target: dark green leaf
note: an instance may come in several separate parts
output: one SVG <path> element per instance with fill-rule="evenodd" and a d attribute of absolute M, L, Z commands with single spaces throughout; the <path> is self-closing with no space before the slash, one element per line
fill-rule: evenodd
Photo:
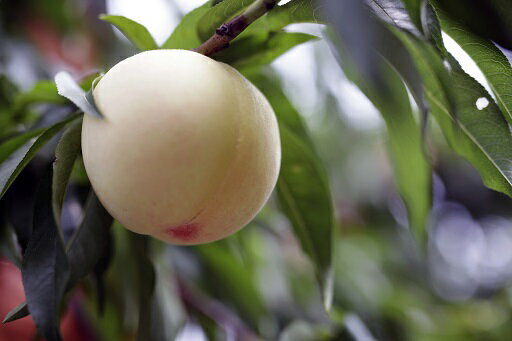
<path fill-rule="evenodd" d="M 266 15 L 255 23 L 258 27 L 264 28 L 268 31 L 278 31 L 291 24 L 302 23 L 322 23 L 324 22 L 320 12 L 320 8 L 317 1 L 309 0 L 291 0 L 285 4 L 274 8 Z"/>
<path fill-rule="evenodd" d="M 326 172 L 321 165 L 320 161 L 305 140 L 296 135 L 285 125 L 280 125 L 282 149 L 282 157 L 281 170 L 277 186 L 278 197 L 283 211 L 291 222 L 295 233 L 301 244 L 303 249 L 315 264 L 317 277 L 321 285 L 326 309 L 330 307 L 332 296 L 332 246 L 334 223 L 332 201 Z"/>
<path fill-rule="evenodd" d="M 59 95 L 57 91 L 57 88 L 54 82 L 48 80 L 44 80 L 36 83 L 29 91 L 18 94 L 14 99 L 13 108 L 14 111 L 18 111 L 32 104 L 37 103 L 65 104 L 67 102 L 66 99 Z"/>
<path fill-rule="evenodd" d="M 431 206 L 431 170 L 430 165 L 424 153 L 423 141 L 420 126 L 414 117 L 406 88 L 398 76 L 386 63 L 382 62 L 381 69 L 385 77 L 387 92 L 385 96 L 361 78 L 351 72 L 345 66 L 345 72 L 359 87 L 378 109 L 385 121 L 389 140 L 389 148 L 394 167 L 395 179 L 398 188 L 408 210 L 409 223 L 418 241 L 425 242 L 428 218 Z"/>
<path fill-rule="evenodd" d="M 73 79 L 69 73 L 62 71 L 55 76 L 55 81 L 59 94 L 64 97 L 68 99 L 76 105 L 79 109 L 85 113 L 93 116 L 99 118 L 103 118 L 103 117 L 94 103 L 95 102 L 91 102 L 92 97 L 88 98 L 86 93 Z"/>
<path fill-rule="evenodd" d="M 132 245 L 132 249 L 135 254 L 136 258 L 135 257 L 137 276 L 138 300 L 139 312 L 138 314 L 139 318 L 137 338 L 138 341 L 155 340 L 152 336 L 152 330 L 153 296 L 156 280 L 156 275 L 153 264 L 149 257 L 149 237 L 147 236 L 132 233 L 130 234 Z"/>
<path fill-rule="evenodd" d="M 59 309 L 65 290 L 69 275 L 68 263 L 62 239 L 55 221 L 52 208 L 52 170 L 50 166 L 43 179 L 36 195 L 33 230 L 24 257 L 22 267 L 22 276 L 28 308 L 41 334 L 49 341 L 56 341 L 61 340 L 59 328 Z"/>
<path fill-rule="evenodd" d="M 109 240 L 109 230 L 113 220 L 109 213 L 105 209 L 92 190 L 91 191 L 86 206 L 85 215 L 81 224 L 68 243 L 67 248 L 67 252 L 70 265 L 70 271 L 69 288 L 73 287 L 76 283 L 90 273 L 99 261 L 106 253 Z"/>
<path fill-rule="evenodd" d="M 438 13 L 443 30 L 457 42 L 476 63 L 486 78 L 492 90 L 496 97 L 497 103 L 507 120 L 512 124 L 512 68 L 506 56 L 490 41 L 475 34 L 469 30 L 461 23 L 456 19 L 449 16 L 443 11 L 439 9 Z"/>
<path fill-rule="evenodd" d="M 412 21 L 419 30 L 423 32 L 424 31 L 423 24 L 426 20 L 422 18 L 426 12 L 427 0 L 404 0 L 403 2 Z"/>
<path fill-rule="evenodd" d="M 332 242 L 334 227 L 334 220 L 331 193 L 326 172 L 318 156 L 317 156 L 307 130 L 301 117 L 285 96 L 277 80 L 263 75 L 253 75 L 251 79 L 267 98 L 275 111 L 280 124 L 282 151 L 281 171 L 277 186 L 278 197 L 284 212 L 290 221 L 303 249 L 315 265 L 317 278 L 322 289 L 325 306 L 329 308 L 332 295 Z"/>
<path fill-rule="evenodd" d="M 60 225 L 61 213 L 67 187 L 75 161 L 81 149 L 81 135 L 82 119 L 80 118 L 70 124 L 63 134 L 56 148 L 55 155 L 56 159 L 53 165 L 53 204 L 53 210 L 57 224 Z"/>
<path fill-rule="evenodd" d="M 201 245 L 194 248 L 198 251 L 205 269 L 204 273 L 207 285 L 220 297 L 235 306 L 244 319 L 248 320 L 253 327 L 257 327 L 261 317 L 264 316 L 265 308 L 259 293 L 254 285 L 254 279 L 251 271 L 247 271 L 246 267 L 221 243 L 212 243 Z"/>
<path fill-rule="evenodd" d="M 451 70 L 450 77 L 450 85 L 455 96 L 457 110 L 457 121 L 454 117 L 441 80 L 435 75 L 439 73 L 435 68 L 440 68 L 441 62 L 437 54 L 422 42 L 416 40 L 405 34 L 397 32 L 398 36 L 402 39 L 412 56 L 424 81 L 425 89 L 432 113 L 441 127 L 445 136 L 453 149 L 471 163 L 479 172 L 484 182 L 488 187 L 512 196 L 512 161 L 512 137 L 507 123 L 498 107 L 483 87 L 464 72 L 453 58 L 449 58 Z M 481 111 L 476 106 L 476 102 L 480 97 L 489 100 L 489 105 Z"/>
<path fill-rule="evenodd" d="M 28 307 L 26 303 L 24 302 L 23 302 L 12 310 L 7 314 L 2 322 L 3 323 L 8 323 L 20 319 L 29 315 Z"/>
<path fill-rule="evenodd" d="M 210 3 L 206 2 L 206 3 L 190 12 L 182 18 L 182 19 L 171 35 L 161 47 L 165 49 L 192 49 L 198 47 L 202 42 L 199 36 L 197 29 L 198 24 L 202 17 L 210 8 Z"/>
<path fill-rule="evenodd" d="M 64 120 L 48 128 L 31 131 L 13 138 L 0 145 L 0 199 L 4 194 L 19 174 L 35 155 L 48 141 L 65 127 L 69 122 L 78 117 L 75 113 Z"/>
<path fill-rule="evenodd" d="M 203 15 L 197 23 L 197 28 L 200 39 L 204 41 L 214 34 L 216 29 L 223 23 L 227 21 L 246 7 L 250 5 L 255 0 L 225 0 L 209 8 Z"/>
<path fill-rule="evenodd" d="M 109 22 L 122 32 L 139 50 L 143 51 L 156 49 L 159 47 L 150 33 L 145 26 L 130 19 L 123 16 L 113 15 L 101 15 L 99 19 Z"/>
<path fill-rule="evenodd" d="M 280 32 L 262 33 L 251 35 L 246 38 L 238 40 L 216 58 L 221 61 L 227 63 L 240 70 L 253 70 L 269 63 L 292 48 L 300 44 L 318 38 L 309 34 L 297 33 L 290 33 L 282 31 Z"/>
<path fill-rule="evenodd" d="M 400 0 L 368 0 L 368 3 L 373 12 L 383 21 L 387 23 L 397 27 L 414 35 L 420 38 L 422 35 L 413 22 L 410 17 L 403 4 Z"/>
<path fill-rule="evenodd" d="M 512 49 L 512 2 L 509 0 L 488 0 L 484 1 L 474 0 L 470 1 L 466 0 L 438 0 L 437 4 L 443 8 L 448 16 L 455 19 L 460 22 L 466 27 L 478 35 L 492 41 L 496 42 L 505 48 Z"/>

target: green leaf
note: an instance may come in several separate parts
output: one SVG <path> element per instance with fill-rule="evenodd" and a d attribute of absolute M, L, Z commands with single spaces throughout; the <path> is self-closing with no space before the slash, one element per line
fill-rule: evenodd
<path fill-rule="evenodd" d="M 189 50 L 198 47 L 202 42 L 199 36 L 197 28 L 198 24 L 202 17 L 210 8 L 210 3 L 206 1 L 206 3 L 190 12 L 184 16 L 169 38 L 165 41 L 161 48 L 166 49 L 182 49 Z"/>
<path fill-rule="evenodd" d="M 216 29 L 222 24 L 237 14 L 252 3 L 255 1 L 253 0 L 225 0 L 209 8 L 204 14 L 203 14 L 197 24 L 198 35 L 204 41 L 214 34 Z"/>
<path fill-rule="evenodd" d="M 261 24 L 265 26 L 268 31 L 276 31 L 281 29 L 288 25 L 298 23 L 323 23 L 321 16 L 321 7 L 316 5 L 319 3 L 311 0 L 292 0 L 283 5 L 276 7 L 263 17 Z"/>
<path fill-rule="evenodd" d="M 93 270 L 100 260 L 104 258 L 109 246 L 110 238 L 110 233 L 109 229 L 112 224 L 113 219 L 98 200 L 94 192 L 91 189 L 87 202 L 85 210 L 85 215 L 80 226 L 75 232 L 67 244 L 66 248 L 67 260 L 69 264 L 69 277 L 66 286 L 67 291 L 71 289 L 82 279 Z M 30 311 L 25 307 L 27 303 L 23 303 L 14 310 L 8 316 L 10 322 L 28 315 Z"/>
<path fill-rule="evenodd" d="M 425 19 L 422 19 L 426 12 L 427 0 L 404 0 L 403 2 L 412 21 L 415 25 L 420 31 L 424 32 L 424 25 Z"/>
<path fill-rule="evenodd" d="M 204 267 L 205 282 L 213 292 L 223 300 L 231 303 L 245 319 L 249 321 L 253 327 L 257 327 L 260 320 L 265 314 L 265 308 L 261 297 L 254 284 L 253 272 L 247 270 L 243 263 L 238 260 L 222 242 L 213 243 L 196 246 L 195 249 L 201 258 L 201 262 Z"/>
<path fill-rule="evenodd" d="M 158 46 L 154 39 L 150 33 L 145 26 L 130 19 L 123 16 L 115 15 L 100 15 L 100 19 L 109 22 L 122 32 L 133 44 L 135 46 L 141 51 L 151 50 L 158 49 Z"/>
<path fill-rule="evenodd" d="M 315 264 L 317 278 L 321 286 L 326 310 L 330 307 L 332 296 L 332 247 L 334 224 L 332 201 L 326 172 L 318 158 L 307 143 L 296 135 L 284 125 L 281 125 L 282 160 L 280 176 L 277 185 L 277 194 L 283 211 L 291 222 L 295 233 L 301 244 L 303 249 Z"/>
<path fill-rule="evenodd" d="M 330 307 L 332 296 L 332 244 L 334 228 L 334 217 L 331 194 L 326 171 L 317 155 L 302 118 L 285 96 L 277 80 L 272 77 L 261 75 L 250 75 L 250 79 L 266 96 L 276 113 L 279 122 L 281 135 L 282 153 L 281 171 L 277 185 L 277 194 L 283 211 L 291 223 L 294 231 L 304 251 L 314 264 L 316 276 L 321 288 L 326 310 Z"/>
<path fill-rule="evenodd" d="M 512 2 L 509 0 L 494 0 L 478 1 L 456 0 L 437 0 L 436 4 L 443 8 L 446 14 L 462 23 L 476 34 L 487 39 L 495 42 L 508 49 L 512 49 Z"/>
<path fill-rule="evenodd" d="M 455 40 L 476 63 L 486 78 L 492 90 L 496 97 L 497 103 L 507 120 L 512 124 L 512 68 L 506 56 L 490 41 L 475 34 L 469 30 L 461 23 L 454 18 L 448 16 L 445 12 L 438 8 L 436 8 L 439 16 L 442 28 L 447 34 Z"/>
<path fill-rule="evenodd" d="M 29 91 L 18 94 L 14 99 L 13 107 L 15 112 L 22 110 L 31 104 L 40 103 L 63 104 L 67 103 L 66 99 L 59 95 L 57 91 L 57 88 L 54 82 L 48 80 L 44 80 L 36 83 L 34 85 Z"/>
<path fill-rule="evenodd" d="M 457 115 L 455 119 L 441 81 L 436 75 L 441 63 L 439 56 L 422 42 L 400 32 L 396 32 L 410 52 L 424 81 L 425 89 L 432 113 L 441 127 L 446 138 L 453 149 L 459 154 L 468 160 L 479 172 L 486 186 L 490 188 L 512 196 L 512 137 L 507 123 L 498 107 L 483 87 L 471 77 L 466 74 L 451 56 L 448 60 L 451 68 L 450 79 L 450 85 L 455 96 L 457 111 Z M 476 101 L 480 98 L 486 98 L 490 104 L 482 110 L 477 110 Z"/>
<path fill-rule="evenodd" d="M 397 27 L 418 37 L 422 37 L 422 35 L 409 16 L 408 12 L 406 10 L 404 5 L 401 0 L 369 0 L 369 5 L 378 18 L 387 23 Z"/>
<path fill-rule="evenodd" d="M 154 340 L 152 333 L 153 294 L 155 289 L 156 279 L 156 273 L 152 262 L 149 257 L 149 236 L 131 233 L 130 236 L 132 250 L 135 254 L 135 265 L 137 273 L 136 277 L 137 281 L 136 285 L 138 290 L 138 299 L 139 315 L 137 338 L 138 341 Z"/>
<path fill-rule="evenodd" d="M 30 314 L 28 310 L 28 307 L 25 301 L 13 309 L 7 314 L 2 322 L 3 323 L 7 323 L 12 322 L 27 316 Z"/>
<path fill-rule="evenodd" d="M 2 197 L 16 178 L 24 168 L 42 147 L 53 137 L 59 132 L 71 121 L 78 117 L 78 113 L 70 116 L 64 120 L 53 125 L 48 128 L 30 131 L 22 135 L 17 136 L 7 141 L 0 145 L 0 198 Z"/>
<path fill-rule="evenodd" d="M 53 215 L 52 204 L 52 167 L 48 167 L 48 171 L 43 178 L 36 194 L 33 229 L 24 257 L 22 267 L 22 278 L 29 311 L 43 337 L 49 341 L 57 341 L 61 340 L 59 329 L 59 310 L 69 276 L 69 267 L 61 236 Z"/>
<path fill-rule="evenodd" d="M 53 168 L 53 197 L 52 195 L 53 202 L 52 204 L 56 222 L 59 227 L 60 224 L 61 213 L 67 187 L 75 161 L 81 149 L 81 135 L 82 119 L 80 118 L 70 124 L 63 134 L 56 148 L 55 153 L 56 160 L 54 161 Z"/>
<path fill-rule="evenodd" d="M 112 225 L 113 219 L 103 206 L 91 189 L 86 205 L 84 218 L 80 226 L 70 239 L 66 248 L 70 265 L 70 275 L 68 288 L 72 288 L 76 283 L 92 271 L 100 259 L 104 256 L 108 249 L 109 233 L 110 226 Z"/>
<path fill-rule="evenodd" d="M 253 70 L 269 63 L 292 48 L 302 43 L 317 39 L 317 37 L 308 34 L 298 33 L 290 33 L 282 31 L 276 32 L 255 34 L 236 41 L 226 50 L 219 54 L 216 58 L 221 61 L 227 63 L 240 70 Z"/>
<path fill-rule="evenodd" d="M 96 106 L 94 102 L 94 98 L 92 96 L 88 96 L 86 92 L 74 81 L 70 74 L 64 71 L 58 72 L 55 77 L 55 82 L 58 90 L 58 94 L 68 99 L 76 105 L 79 109 L 85 113 L 98 118 L 103 118 L 102 114 Z M 90 92 L 92 93 L 92 88 Z"/>

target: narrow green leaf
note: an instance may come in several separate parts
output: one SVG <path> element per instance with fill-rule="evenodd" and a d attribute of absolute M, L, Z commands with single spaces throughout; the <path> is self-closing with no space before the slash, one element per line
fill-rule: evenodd
<path fill-rule="evenodd" d="M 59 310 L 69 276 L 69 267 L 61 236 L 53 215 L 52 204 L 52 167 L 49 167 L 36 194 L 33 229 L 24 257 L 22 267 L 22 278 L 29 311 L 43 337 L 49 341 L 57 341 L 61 340 L 59 328 Z"/>
<path fill-rule="evenodd" d="M 110 233 L 109 229 L 112 224 L 113 219 L 104 208 L 97 198 L 93 191 L 91 192 L 87 201 L 84 218 L 79 228 L 73 235 L 66 246 L 67 260 L 69 264 L 69 276 L 66 288 L 68 290 L 72 289 L 77 283 L 93 270 L 100 260 L 104 258 L 109 246 L 110 238 Z M 10 312 L 6 318 L 10 322 L 27 316 L 29 313 L 26 302 L 21 304 L 14 310 Z"/>
<path fill-rule="evenodd" d="M 418 37 L 422 37 L 422 35 L 409 15 L 404 5 L 401 0 L 369 0 L 368 3 L 373 12 L 383 21 L 387 23 L 397 27 Z"/>
<path fill-rule="evenodd" d="M 28 307 L 25 301 L 13 309 L 7 314 L 2 322 L 3 323 L 7 323 L 12 322 L 27 316 L 30 314 L 28 310 Z"/>
<path fill-rule="evenodd" d="M 441 23 L 442 29 L 460 45 L 465 51 L 476 63 L 486 78 L 492 90 L 496 97 L 497 102 L 506 119 L 512 124 L 512 67 L 507 58 L 492 42 L 475 34 L 454 18 L 449 16 L 439 8 L 436 8 Z"/>
<path fill-rule="evenodd" d="M 59 132 L 71 121 L 78 117 L 78 113 L 70 116 L 64 120 L 48 128 L 28 132 L 7 141 L 0 145 L 0 199 L 4 194 L 19 174 L 41 148 L 54 136 Z"/>
<path fill-rule="evenodd" d="M 326 171 L 316 153 L 303 121 L 299 114 L 288 100 L 275 79 L 261 75 L 253 75 L 251 79 L 265 95 L 275 110 L 280 126 L 282 150 L 281 170 L 277 186 L 277 194 L 283 211 L 291 223 L 294 231 L 304 251 L 314 264 L 317 279 L 320 285 L 326 309 L 330 308 L 332 296 L 332 244 L 334 229 L 334 218 L 331 194 Z"/>
<path fill-rule="evenodd" d="M 132 249 L 136 256 L 135 261 L 137 283 L 136 284 L 138 291 L 138 304 L 139 310 L 138 314 L 139 318 L 137 337 L 138 341 L 154 340 L 152 333 L 153 294 L 155 289 L 156 275 L 153 264 L 149 257 L 149 243 L 150 241 L 148 236 L 132 233 L 130 235 L 131 245 Z"/>
<path fill-rule="evenodd" d="M 103 206 L 91 189 L 85 210 L 85 214 L 82 222 L 78 229 L 71 238 L 66 248 L 70 265 L 70 275 L 68 288 L 72 288 L 76 283 L 90 273 L 99 261 L 106 253 L 109 239 L 109 230 L 112 223 L 113 219 Z"/>
<path fill-rule="evenodd" d="M 471 77 L 466 74 L 451 56 L 448 60 L 451 69 L 449 85 L 446 81 L 444 86 L 450 86 L 455 97 L 457 110 L 456 119 L 454 116 L 441 81 L 437 76 L 438 72 L 435 67 L 442 63 L 438 55 L 422 42 L 398 31 L 396 32 L 410 52 L 424 81 L 425 89 L 432 113 L 441 127 L 445 136 L 453 149 L 459 154 L 465 158 L 477 169 L 486 185 L 490 188 L 512 196 L 512 138 L 508 124 L 498 107 L 483 87 Z M 485 98 L 489 103 L 487 107 L 479 110 L 476 105 L 476 101 L 481 98 Z"/>
<path fill-rule="evenodd" d="M 44 80 L 36 83 L 34 85 L 29 91 L 20 93 L 14 98 L 13 109 L 15 111 L 19 111 L 32 104 L 37 103 L 65 104 L 67 102 L 66 99 L 59 95 L 57 91 L 57 88 L 54 82 L 48 80 Z"/>
<path fill-rule="evenodd" d="M 423 17 L 425 13 L 427 4 L 427 0 L 404 0 L 403 2 L 412 21 L 415 25 L 420 31 L 424 32 L 424 24 L 425 20 Z"/>
<path fill-rule="evenodd" d="M 437 0 L 436 4 L 442 7 L 445 12 L 451 17 L 462 23 L 474 33 L 489 40 L 496 42 L 501 46 L 508 49 L 512 49 L 512 2 L 509 0 L 492 0 L 478 1 L 456 0 Z"/>
<path fill-rule="evenodd" d="M 250 36 L 250 35 L 265 32 L 276 32 L 281 30 L 288 25 L 299 23 L 316 23 L 323 24 L 322 9 L 317 2 L 310 0 L 292 0 L 281 6 L 277 6 L 261 18 L 253 23 L 240 35 L 240 39 Z"/>
<path fill-rule="evenodd" d="M 198 47 L 202 42 L 197 30 L 198 24 L 202 17 L 210 8 L 210 3 L 206 1 L 206 3 L 190 12 L 182 18 L 180 22 L 171 35 L 160 48 L 167 49 L 192 49 Z"/>
<path fill-rule="evenodd" d="M 68 99 L 76 105 L 79 109 L 85 113 L 98 118 L 103 118 L 102 114 L 98 109 L 94 102 L 94 98 L 91 96 L 87 96 L 87 94 L 73 79 L 70 74 L 64 71 L 61 71 L 55 75 L 55 82 L 58 90 L 58 94 Z"/>
<path fill-rule="evenodd" d="M 60 226 L 61 213 L 67 187 L 75 161 L 81 149 L 81 135 L 82 119 L 80 118 L 70 124 L 70 125 L 64 132 L 56 148 L 55 155 L 56 159 L 53 165 L 53 187 L 52 205 L 57 225 Z"/>
<path fill-rule="evenodd" d="M 204 266 L 205 283 L 207 283 L 209 289 L 222 299 L 232 304 L 238 311 L 245 320 L 250 322 L 253 327 L 257 327 L 260 320 L 265 314 L 265 308 L 261 297 L 258 291 L 254 285 L 254 279 L 251 272 L 235 257 L 225 245 L 221 242 L 201 245 L 194 248 L 201 258 L 201 262 Z"/>
<path fill-rule="evenodd" d="M 210 36 L 214 34 L 216 29 L 223 23 L 227 21 L 255 1 L 253 0 L 225 0 L 209 8 L 201 17 L 197 24 L 197 28 L 199 36 L 203 41 L 207 40 Z"/>
<path fill-rule="evenodd" d="M 234 42 L 231 46 L 215 58 L 221 61 L 227 63 L 240 70 L 254 70 L 271 62 L 297 45 L 316 39 L 318 38 L 309 34 L 282 32 L 261 33 L 252 35 Z"/>
<path fill-rule="evenodd" d="M 277 185 L 277 192 L 281 208 L 290 221 L 303 249 L 316 265 L 316 274 L 322 288 L 325 306 L 328 310 L 331 303 L 332 268 L 333 212 L 330 191 L 326 174 L 318 158 L 308 145 L 284 125 L 281 125 L 282 160 L 280 176 Z"/>
<path fill-rule="evenodd" d="M 151 50 L 158 49 L 158 46 L 154 39 L 150 33 L 145 26 L 130 19 L 123 16 L 115 15 L 100 15 L 100 19 L 109 22 L 122 32 L 133 44 L 135 46 L 141 51 Z"/>

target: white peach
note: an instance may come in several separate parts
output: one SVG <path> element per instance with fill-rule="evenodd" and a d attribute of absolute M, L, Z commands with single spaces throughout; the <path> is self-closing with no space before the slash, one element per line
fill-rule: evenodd
<path fill-rule="evenodd" d="M 232 67 L 191 51 L 179 50 L 155 50 L 141 53 L 120 62 L 107 72 L 94 89 L 93 94 L 97 106 L 105 118 L 100 119 L 85 114 L 82 132 L 82 147 L 84 163 L 93 188 L 109 213 L 127 228 L 138 233 L 151 235 L 167 242 L 178 244 L 195 244 L 211 242 L 226 237 L 249 223 L 267 201 L 277 181 L 281 156 L 278 126 L 271 106 L 259 90 Z"/>

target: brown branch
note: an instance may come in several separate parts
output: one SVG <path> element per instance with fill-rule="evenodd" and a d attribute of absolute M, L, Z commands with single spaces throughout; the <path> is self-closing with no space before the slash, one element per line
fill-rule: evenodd
<path fill-rule="evenodd" d="M 228 22 L 223 24 L 218 28 L 216 30 L 215 34 L 197 48 L 192 50 L 207 56 L 210 56 L 228 47 L 231 41 L 247 28 L 250 24 L 274 8 L 279 0 L 257 0 L 247 8 L 241 15 L 237 16 Z"/>

